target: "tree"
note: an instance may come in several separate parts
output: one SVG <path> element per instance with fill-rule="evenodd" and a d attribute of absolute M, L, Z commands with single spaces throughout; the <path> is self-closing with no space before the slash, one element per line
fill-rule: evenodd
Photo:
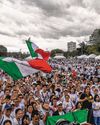
<path fill-rule="evenodd" d="M 93 33 L 91 34 L 89 42 L 91 44 L 100 44 L 100 29 L 95 29 Z"/>
<path fill-rule="evenodd" d="M 80 49 L 76 49 L 79 51 L 80 55 L 88 53 L 87 52 L 87 46 L 85 42 L 81 42 L 80 45 L 79 43 Z"/>
<path fill-rule="evenodd" d="M 60 49 L 55 49 L 51 51 L 51 57 L 53 57 L 57 54 L 62 53 L 63 55 L 64 51 Z"/>

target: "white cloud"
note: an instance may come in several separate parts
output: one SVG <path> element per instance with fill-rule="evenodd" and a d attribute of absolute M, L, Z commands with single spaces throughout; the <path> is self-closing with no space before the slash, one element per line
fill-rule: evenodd
<path fill-rule="evenodd" d="M 15 0 L 0 0 L 0 44 L 2 44 L 9 48 L 7 49 L 10 51 L 14 51 L 12 50 L 18 51 L 21 49 L 24 51 L 28 51 L 26 46 L 23 42 L 23 40 L 28 39 L 29 36 L 31 36 L 32 40 L 36 41 L 37 44 L 41 47 L 45 49 L 47 48 L 51 50 L 51 49 L 58 48 L 66 50 L 67 46 L 67 42 L 71 41 L 72 40 L 77 42 L 88 38 L 88 36 L 92 33 L 94 29 L 99 28 L 100 28 L 100 14 L 99 16 L 100 10 L 100 2 L 96 0 Z"/>

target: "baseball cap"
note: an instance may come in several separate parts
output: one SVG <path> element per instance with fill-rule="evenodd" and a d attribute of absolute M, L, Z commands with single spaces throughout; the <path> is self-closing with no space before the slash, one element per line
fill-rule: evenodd
<path fill-rule="evenodd" d="M 4 108 L 6 110 L 11 110 L 12 108 L 12 106 L 7 104 L 6 104 Z"/>
<path fill-rule="evenodd" d="M 62 105 L 62 103 L 63 102 L 59 101 L 57 102 L 57 106 Z"/>

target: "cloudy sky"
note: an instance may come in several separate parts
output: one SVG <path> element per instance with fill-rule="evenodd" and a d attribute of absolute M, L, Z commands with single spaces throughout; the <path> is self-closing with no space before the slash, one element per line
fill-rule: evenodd
<path fill-rule="evenodd" d="M 31 37 L 32 41 L 33 41 L 41 48 L 50 50 L 56 48 L 67 50 L 67 42 L 72 41 L 78 41 L 77 43 L 83 40 L 87 40 L 94 29 L 99 28 L 100 28 L 100 0 L 0 0 L 0 44 L 5 45 L 8 49 L 8 51 L 19 51 L 20 49 L 23 51 L 28 51 L 25 42 L 23 41 L 29 38 L 27 37 Z"/>

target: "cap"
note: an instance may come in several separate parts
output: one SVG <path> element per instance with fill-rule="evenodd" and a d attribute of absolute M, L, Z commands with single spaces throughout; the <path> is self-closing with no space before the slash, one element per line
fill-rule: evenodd
<path fill-rule="evenodd" d="M 7 104 L 8 105 L 5 105 L 4 109 L 7 110 L 11 110 L 12 108 L 12 106 Z"/>
<path fill-rule="evenodd" d="M 63 102 L 59 101 L 57 102 L 57 106 L 62 105 L 62 103 Z"/>

